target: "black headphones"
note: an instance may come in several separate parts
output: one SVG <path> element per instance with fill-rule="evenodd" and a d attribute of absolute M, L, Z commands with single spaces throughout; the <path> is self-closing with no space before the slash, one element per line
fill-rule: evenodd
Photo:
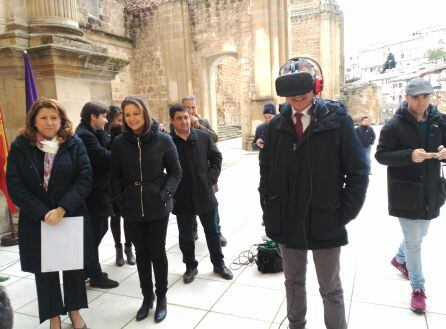
<path fill-rule="evenodd" d="M 316 96 L 322 92 L 324 84 L 322 70 L 319 64 L 313 59 L 306 57 L 293 57 L 282 65 L 279 71 L 279 76 L 275 82 L 277 96 L 288 97 L 302 95 L 306 94 L 312 90 Z M 312 68 L 317 67 L 319 74 L 316 72 L 313 74 L 306 70 L 299 70 L 298 65 L 307 64 L 308 63 Z"/>

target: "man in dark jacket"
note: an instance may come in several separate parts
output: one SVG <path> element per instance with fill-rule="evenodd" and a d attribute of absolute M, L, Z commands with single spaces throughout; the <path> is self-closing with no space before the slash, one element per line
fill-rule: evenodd
<path fill-rule="evenodd" d="M 287 103 L 282 106 L 282 112 L 274 117 L 269 123 L 265 138 L 265 143 L 260 160 L 261 177 L 259 190 L 265 206 L 264 219 L 267 236 L 280 243 L 284 270 L 287 301 L 287 313 L 290 329 L 304 329 L 306 322 L 306 291 L 305 282 L 308 250 L 312 250 L 317 276 L 324 305 L 324 315 L 326 327 L 333 329 L 346 329 L 346 324 L 342 285 L 340 278 L 340 247 L 348 243 L 346 224 L 357 216 L 364 202 L 368 183 L 368 170 L 364 151 L 355 132 L 353 123 L 342 103 L 315 98 L 316 74 L 311 61 L 296 58 L 290 60 L 283 65 L 281 71 L 285 75 L 286 92 L 278 88 L 280 76 L 276 82 L 276 86 L 279 96 L 285 96 Z"/>
<path fill-rule="evenodd" d="M 382 128 L 375 156 L 379 163 L 387 166 L 389 215 L 398 217 L 404 238 L 395 256 L 391 262 L 410 282 L 413 292 L 410 306 L 413 311 L 422 313 L 426 310 L 424 278 L 421 261 L 421 246 L 423 238 L 427 233 L 431 219 L 438 217 L 440 208 L 444 204 L 446 189 L 444 179 L 440 177 L 441 165 L 439 160 L 444 161 L 446 157 L 446 116 L 438 112 L 436 108 L 430 104 L 431 96 L 434 90 L 428 81 L 421 78 L 415 78 L 406 85 L 406 101 L 402 103 L 392 119 Z"/>
<path fill-rule="evenodd" d="M 263 114 L 263 122 L 259 125 L 256 127 L 255 134 L 252 145 L 254 151 L 255 150 L 259 150 L 263 148 L 264 142 L 264 138 L 267 126 L 267 125 L 272 118 L 276 115 L 276 109 L 274 105 L 275 104 L 267 103 L 264 105 Z"/>
<path fill-rule="evenodd" d="M 119 282 L 109 279 L 107 273 L 103 272 L 99 260 L 99 246 L 108 229 L 108 217 L 113 214 L 111 195 L 111 180 L 110 176 L 111 166 L 111 152 L 108 148 L 110 141 L 110 136 L 105 132 L 104 127 L 107 122 L 106 115 L 109 109 L 104 105 L 97 102 L 88 102 L 84 106 L 81 112 L 81 121 L 76 130 L 76 134 L 81 138 L 85 145 L 91 163 L 93 174 L 93 178 L 92 189 L 86 200 L 86 204 L 91 218 L 95 251 L 94 259 L 91 263 L 86 265 L 86 275 L 90 280 L 90 286 L 107 289 L 117 287 Z"/>
<path fill-rule="evenodd" d="M 185 106 L 189 113 L 192 127 L 199 129 L 210 134 L 214 143 L 218 143 L 218 136 L 216 132 L 212 128 L 208 120 L 199 116 L 198 111 L 198 101 L 195 95 L 189 95 L 182 98 L 182 104 Z M 227 246 L 227 239 L 222 235 L 221 231 L 220 218 L 219 214 L 218 207 L 215 214 L 217 217 L 218 229 L 220 236 L 220 242 L 221 246 Z M 195 219 L 193 228 L 194 230 L 194 240 L 198 240 L 198 225 Z M 214 186 L 214 192 L 218 192 L 218 186 L 216 183 Z"/>
<path fill-rule="evenodd" d="M 232 272 L 224 265 L 223 255 L 220 243 L 216 211 L 218 204 L 212 186 L 216 184 L 221 171 L 222 156 L 208 133 L 191 127 L 190 114 L 183 104 L 176 104 L 171 107 L 169 113 L 173 128 L 171 135 L 177 148 L 181 166 L 183 170 L 182 178 L 174 197 L 174 205 L 173 212 L 177 217 L 177 221 L 179 232 L 179 243 L 183 256 L 183 261 L 186 265 L 186 271 L 183 276 L 184 283 L 189 283 L 193 281 L 198 272 L 197 268 L 198 263 L 195 257 L 195 244 L 193 236 L 193 223 L 198 215 L 205 232 L 207 243 L 215 273 L 219 274 L 223 278 L 229 280 L 233 278 Z"/>
<path fill-rule="evenodd" d="M 371 146 L 374 144 L 376 137 L 374 130 L 370 125 L 370 121 L 368 117 L 364 115 L 361 119 L 360 127 L 359 125 L 356 129 L 356 132 L 358 135 L 360 141 L 365 151 L 368 162 L 369 170 L 370 174 L 371 172 L 371 163 L 370 158 Z"/>

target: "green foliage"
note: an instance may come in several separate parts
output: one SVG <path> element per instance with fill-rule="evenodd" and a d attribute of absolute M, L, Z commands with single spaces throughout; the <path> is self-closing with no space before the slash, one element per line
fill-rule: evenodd
<path fill-rule="evenodd" d="M 432 61 L 440 59 L 446 59 L 446 51 L 445 51 L 442 49 L 434 49 L 428 51 L 428 57 L 429 61 Z"/>
<path fill-rule="evenodd" d="M 383 73 L 388 69 L 393 69 L 395 67 L 397 63 L 396 63 L 394 55 L 391 53 L 389 53 L 387 57 L 386 61 L 383 66 L 381 72 Z"/>

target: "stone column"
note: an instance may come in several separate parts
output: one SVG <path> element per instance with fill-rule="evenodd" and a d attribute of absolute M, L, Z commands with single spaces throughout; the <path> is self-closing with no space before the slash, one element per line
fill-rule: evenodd
<path fill-rule="evenodd" d="M 29 32 L 30 32 L 30 47 L 51 43 L 66 44 L 77 48 L 80 47 L 85 49 L 89 47 L 84 45 L 89 43 L 83 38 L 83 32 L 79 29 L 76 0 L 27 0 Z"/>
<path fill-rule="evenodd" d="M 343 17 L 337 5 L 328 0 L 328 3 L 321 5 L 321 25 L 320 45 L 321 49 L 320 54 L 320 64 L 322 67 L 324 75 L 324 90 L 322 94 L 323 98 L 336 99 L 340 99 L 340 88 L 343 81 Z"/>
<path fill-rule="evenodd" d="M 191 91 L 192 87 L 190 55 L 190 33 L 187 3 L 181 0 L 162 3 L 158 10 L 161 35 L 161 48 L 163 61 L 165 65 L 167 84 L 168 103 L 173 103 L 177 102 Z"/>
<path fill-rule="evenodd" d="M 76 0 L 27 0 L 29 26 L 32 33 L 49 33 L 53 32 L 60 33 L 61 30 L 69 34 L 82 35 L 78 24 Z"/>

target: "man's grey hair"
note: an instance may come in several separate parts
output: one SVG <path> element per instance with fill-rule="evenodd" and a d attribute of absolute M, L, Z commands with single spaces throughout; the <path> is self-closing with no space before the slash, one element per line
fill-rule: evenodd
<path fill-rule="evenodd" d="M 184 101 L 189 101 L 187 100 L 194 101 L 195 101 L 196 105 L 198 105 L 198 100 L 196 96 L 194 95 L 188 95 L 184 97 L 183 98 L 181 102 L 182 103 L 184 103 Z"/>
<path fill-rule="evenodd" d="M 316 72 L 314 68 L 314 66 L 311 62 L 304 58 L 300 58 L 296 61 L 290 60 L 283 64 L 281 68 L 280 69 L 280 75 L 288 74 L 292 70 L 292 66 L 294 66 L 296 72 L 297 71 L 307 71 L 314 75 L 316 74 Z"/>
<path fill-rule="evenodd" d="M 6 293 L 6 292 L 2 286 L 0 286 L 0 329 L 12 329 L 13 327 L 13 313 L 9 298 L 8 297 Z"/>

